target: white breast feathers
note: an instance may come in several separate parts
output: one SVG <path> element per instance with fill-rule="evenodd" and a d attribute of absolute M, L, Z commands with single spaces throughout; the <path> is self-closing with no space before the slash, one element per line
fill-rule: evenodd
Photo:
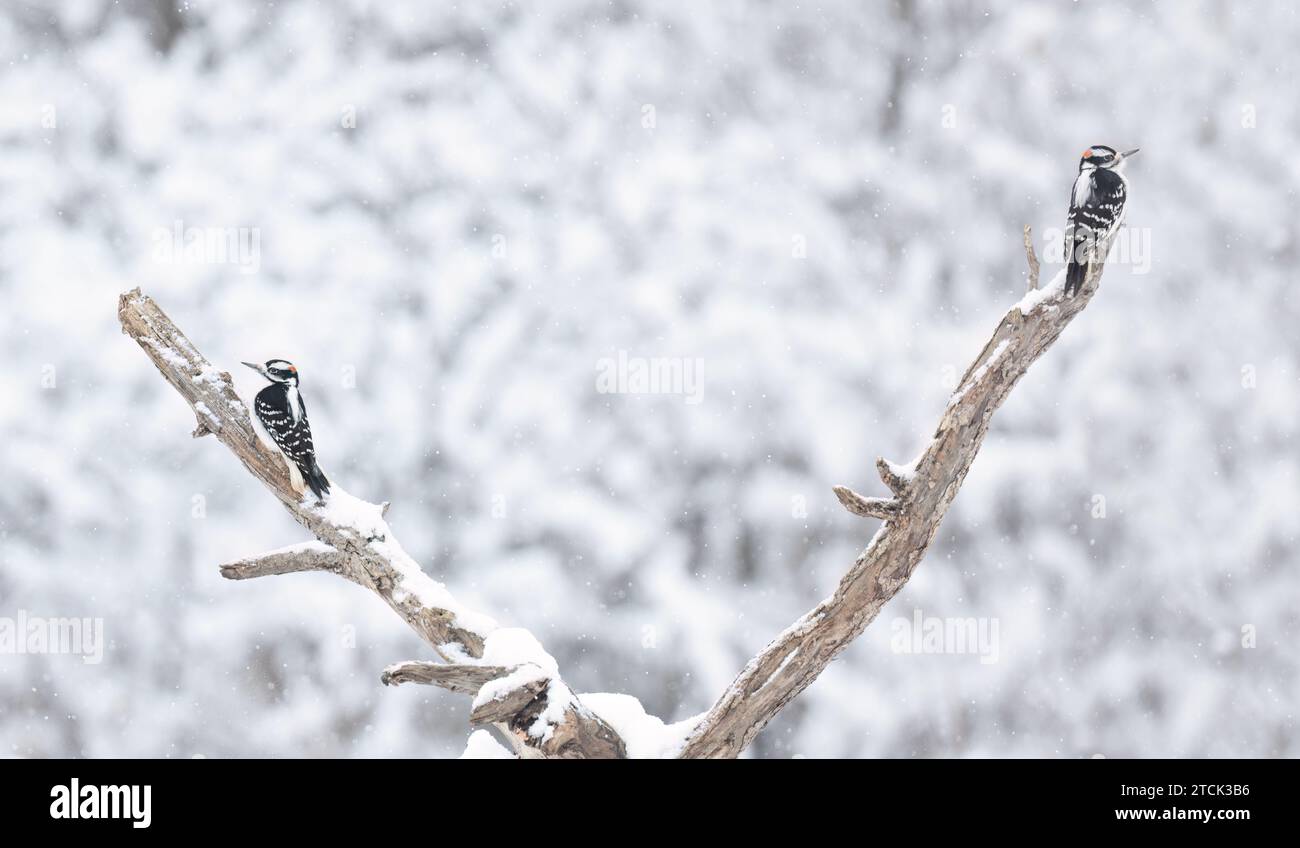
<path fill-rule="evenodd" d="M 297 387 L 290 385 L 287 390 L 287 399 L 292 420 L 295 425 L 299 422 L 301 415 L 301 405 Z"/>
<path fill-rule="evenodd" d="M 1086 205 L 1091 194 L 1093 181 L 1091 170 L 1085 170 L 1079 174 L 1074 185 L 1073 192 L 1073 204 L 1080 207 Z"/>

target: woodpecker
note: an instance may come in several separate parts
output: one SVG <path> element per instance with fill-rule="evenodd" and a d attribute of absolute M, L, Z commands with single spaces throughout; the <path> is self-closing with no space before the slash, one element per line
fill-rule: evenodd
<path fill-rule="evenodd" d="M 1065 295 L 1071 297 L 1076 294 L 1086 278 L 1096 247 L 1103 238 L 1108 241 L 1122 224 L 1128 187 L 1123 168 L 1127 158 L 1137 153 L 1137 148 L 1121 153 L 1108 146 L 1095 145 L 1082 152 L 1077 178 L 1072 190 L 1065 234 L 1065 248 L 1067 267 Z"/>
<path fill-rule="evenodd" d="M 304 404 L 298 389 L 299 377 L 296 367 L 284 359 L 271 359 L 263 365 L 247 362 L 242 362 L 272 382 L 256 395 L 254 404 L 257 418 L 277 446 L 290 461 L 291 469 L 301 474 L 301 480 L 295 480 L 295 488 L 301 491 L 301 483 L 305 482 L 319 499 L 323 500 L 330 490 L 329 482 L 317 464 L 311 433 Z"/>

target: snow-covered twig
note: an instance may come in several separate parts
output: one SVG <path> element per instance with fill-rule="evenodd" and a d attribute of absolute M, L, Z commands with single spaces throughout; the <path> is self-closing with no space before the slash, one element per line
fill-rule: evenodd
<path fill-rule="evenodd" d="M 485 723 L 506 720 L 520 714 L 537 701 L 539 695 L 550 688 L 553 681 L 544 670 L 534 664 L 526 664 L 516 668 L 507 675 L 490 681 L 480 688 L 474 699 L 471 710 L 471 720 L 477 723 Z"/>
<path fill-rule="evenodd" d="M 138 343 L 165 379 L 189 402 L 198 422 L 195 437 L 211 434 L 234 453 L 247 470 L 266 485 L 291 515 L 318 540 L 222 566 L 222 575 L 236 579 L 314 570 L 331 571 L 376 593 L 445 660 L 461 666 L 475 665 L 508 675 L 525 662 L 548 669 L 548 685 L 536 688 L 527 704 L 515 696 L 504 706 L 517 707 L 517 714 L 509 715 L 502 705 L 492 711 L 492 721 L 508 737 L 518 755 L 532 757 L 623 757 L 627 748 L 618 734 L 589 710 L 558 680 L 553 661 L 528 633 L 500 627 L 492 619 L 459 605 L 443 585 L 427 576 L 401 546 L 384 520 L 387 504 L 371 504 L 351 496 L 336 483 L 324 504 L 294 492 L 284 456 L 257 437 L 246 405 L 234 390 L 229 373 L 215 369 L 151 299 L 135 289 L 120 296 L 118 313 L 123 332 Z M 485 659 L 485 652 L 493 640 L 499 647 Z M 499 679 L 493 676 L 480 684 L 479 689 Z"/>
<path fill-rule="evenodd" d="M 1072 298 L 1063 297 L 1063 270 L 1044 289 L 1033 289 L 1008 311 L 955 390 L 930 443 L 914 463 L 904 468 L 879 459 L 876 468 L 894 496 L 888 499 L 864 497 L 844 487 L 835 487 L 835 494 L 852 513 L 886 521 L 843 578 L 834 593 L 767 645 L 741 672 L 705 716 L 679 752 L 682 757 L 736 757 L 785 705 L 813 682 L 831 660 L 865 629 L 883 607 L 905 584 L 924 555 L 979 450 L 993 414 L 1033 362 L 1046 351 L 1095 293 L 1103 267 L 1094 262 L 1080 291 Z M 1032 283 L 1037 283 L 1037 264 L 1026 227 L 1026 245 Z M 1102 245 L 1098 255 L 1105 257 L 1106 245 Z"/>
<path fill-rule="evenodd" d="M 882 480 L 894 495 L 902 495 L 906 492 L 908 484 L 914 473 L 914 468 L 910 466 L 906 467 L 901 467 L 894 464 L 882 457 L 878 457 L 876 461 L 877 470 Z"/>

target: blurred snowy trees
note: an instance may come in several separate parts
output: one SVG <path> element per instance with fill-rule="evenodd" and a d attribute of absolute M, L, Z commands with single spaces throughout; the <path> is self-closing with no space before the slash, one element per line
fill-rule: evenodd
<path fill-rule="evenodd" d="M 575 2 L 532 4 L 390 2 L 118 4 L 105 1 L 0 6 L 0 186 L 4 488 L 0 487 L 0 613 L 104 618 L 106 658 L 0 654 L 0 753 L 24 755 L 459 755 L 468 735 L 463 698 L 379 687 L 378 669 L 420 647 L 371 596 L 313 574 L 253 587 L 222 582 L 215 564 L 303 537 L 221 449 L 185 438 L 193 418 L 116 327 L 116 295 L 140 284 L 224 366 L 281 355 L 299 364 L 324 469 L 359 496 L 393 501 L 389 517 L 410 552 L 468 603 L 538 634 L 578 690 L 631 693 L 667 721 L 704 709 L 758 647 L 830 591 L 870 533 L 836 504 L 830 485 L 873 486 L 876 454 L 906 461 L 919 449 L 959 374 L 1024 285 L 1020 227 L 1060 228 L 1079 151 L 1093 142 L 1138 147 L 1128 223 L 1149 239 L 1151 268 L 1113 263 L 1092 306 L 1011 396 L 917 577 L 865 635 L 755 743 L 761 756 L 1300 754 L 1295 730 L 1299 376 L 1297 10 L 1288 4 L 851 4 Z M 890 626 L 914 614 L 997 620 L 999 659 L 895 652 Z M 702 361 L 701 396 L 597 392 L 598 361 L 620 356 Z M 255 264 L 160 251 L 177 228 L 257 233 Z"/>

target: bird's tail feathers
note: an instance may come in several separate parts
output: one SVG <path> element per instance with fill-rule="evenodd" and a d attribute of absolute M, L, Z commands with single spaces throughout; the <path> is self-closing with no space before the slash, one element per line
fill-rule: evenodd
<path fill-rule="evenodd" d="M 317 463 L 313 460 L 310 468 L 303 469 L 303 477 L 308 486 L 320 500 L 324 500 L 329 493 L 330 489 L 330 485 L 328 480 Z"/>
<path fill-rule="evenodd" d="M 1067 265 L 1067 269 L 1065 289 L 1065 297 L 1072 297 L 1079 291 L 1087 275 L 1089 264 L 1077 261 L 1073 258 L 1070 258 Z"/>

